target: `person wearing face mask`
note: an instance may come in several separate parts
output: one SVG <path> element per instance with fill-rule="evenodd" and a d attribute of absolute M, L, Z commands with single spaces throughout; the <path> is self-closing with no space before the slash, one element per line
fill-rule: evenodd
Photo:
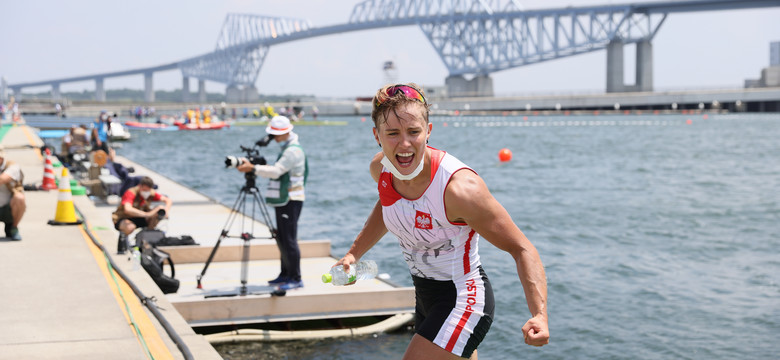
<path fill-rule="evenodd" d="M 531 317 L 520 329 L 527 345 L 543 346 L 549 342 L 547 315 L 547 289 L 544 268 L 537 250 L 514 223 L 507 211 L 496 201 L 479 175 L 472 169 L 447 152 L 426 145 L 433 127 L 428 120 L 429 106 L 421 87 L 411 83 L 386 86 L 378 90 L 373 100 L 374 137 L 382 150 L 376 154 L 370 164 L 370 172 L 378 186 L 379 197 L 363 228 L 346 254 L 333 266 L 343 266 L 347 271 L 389 231 L 397 237 L 403 256 L 409 268 L 416 293 L 415 333 L 404 355 L 403 359 L 451 359 L 462 358 L 477 359 L 477 348 L 486 335 L 493 320 L 495 307 L 492 287 L 478 255 L 478 242 L 480 237 L 513 256 Z"/>
<path fill-rule="evenodd" d="M 269 285 L 276 286 L 283 290 L 288 290 L 303 287 L 300 265 L 300 252 L 297 241 L 297 225 L 305 198 L 304 187 L 308 174 L 308 164 L 306 156 L 298 140 L 298 135 L 292 131 L 293 127 L 288 118 L 284 116 L 276 115 L 270 121 L 265 131 L 280 145 L 281 151 L 277 160 L 273 165 L 253 165 L 246 159 L 242 159 L 242 163 L 236 168 L 243 173 L 252 171 L 258 176 L 269 178 L 268 188 L 266 194 L 266 203 L 275 208 L 277 233 L 276 240 L 281 256 L 281 270 L 277 278 L 269 281 Z"/>
<path fill-rule="evenodd" d="M 158 212 L 165 209 L 165 217 L 169 216 L 172 200 L 166 196 L 159 193 L 154 190 L 154 183 L 151 178 L 146 176 L 140 179 L 139 184 L 125 191 L 122 197 L 121 202 L 112 216 L 116 228 L 120 233 L 117 248 L 117 254 L 124 254 L 128 248 L 128 236 L 137 228 L 143 228 L 154 229 L 159 221 Z M 153 208 L 149 205 L 153 202 L 164 202 L 165 205 L 158 205 Z"/>

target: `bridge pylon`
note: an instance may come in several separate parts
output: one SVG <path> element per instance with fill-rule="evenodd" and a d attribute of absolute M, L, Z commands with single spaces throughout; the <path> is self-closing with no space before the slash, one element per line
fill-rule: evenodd
<path fill-rule="evenodd" d="M 494 95 L 493 88 L 493 79 L 488 75 L 477 75 L 468 81 L 463 75 L 451 75 L 446 78 L 445 83 L 447 90 L 448 97 L 490 97 Z"/>
<path fill-rule="evenodd" d="M 636 43 L 636 54 L 635 83 L 632 85 L 626 85 L 624 81 L 624 63 L 623 59 L 624 51 L 624 42 L 620 39 L 612 39 L 606 47 L 607 55 L 606 90 L 609 93 L 622 92 L 649 92 L 653 91 L 653 69 L 652 44 L 650 40 L 643 40 Z"/>
<path fill-rule="evenodd" d="M 226 89 L 226 103 L 255 103 L 259 101 L 259 93 L 257 88 L 252 84 L 245 85 L 241 86 L 236 84 L 230 84 Z"/>

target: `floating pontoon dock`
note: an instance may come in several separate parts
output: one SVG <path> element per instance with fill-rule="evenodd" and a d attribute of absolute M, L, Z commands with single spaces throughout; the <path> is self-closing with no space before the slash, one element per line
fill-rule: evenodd
<path fill-rule="evenodd" d="M 340 287 L 321 283 L 321 276 L 338 260 L 330 254 L 330 240 L 299 240 L 304 288 L 287 291 L 285 296 L 272 296 L 267 281 L 279 274 L 279 253 L 274 240 L 268 238 L 269 231 L 263 223 L 255 221 L 253 225 L 255 239 L 250 241 L 247 283 L 248 295 L 241 296 L 241 261 L 243 240 L 234 238 L 223 239 L 202 281 L 202 289 L 197 289 L 197 278 L 217 241 L 221 230 L 231 212 L 230 208 L 127 159 L 118 157 L 116 161 L 135 168 L 135 175 L 148 175 L 154 179 L 159 191 L 172 199 L 173 204 L 168 225 L 168 234 L 174 236 L 191 235 L 200 245 L 160 247 L 170 253 L 175 265 L 175 277 L 181 281 L 178 293 L 165 295 L 192 327 L 283 322 L 370 316 L 384 316 L 414 312 L 414 291 L 412 287 L 398 287 L 389 282 L 377 279 Z M 104 205 L 106 219 L 110 219 L 110 214 L 116 206 Z M 230 233 L 238 234 L 240 220 L 236 220 Z"/>

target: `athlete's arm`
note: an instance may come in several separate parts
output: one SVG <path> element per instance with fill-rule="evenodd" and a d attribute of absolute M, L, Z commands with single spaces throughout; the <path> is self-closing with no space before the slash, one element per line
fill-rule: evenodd
<path fill-rule="evenodd" d="M 333 266 L 344 265 L 345 271 L 349 271 L 350 265 L 354 263 L 359 259 L 379 241 L 388 231 L 383 220 L 382 209 L 380 201 L 378 200 L 365 223 L 363 228 L 358 235 L 347 253 Z M 378 181 L 382 166 L 380 163 L 383 155 L 380 151 L 372 160 L 370 166 L 371 176 Z"/>
<path fill-rule="evenodd" d="M 549 334 L 547 318 L 547 285 L 543 265 L 535 247 L 515 224 L 503 206 L 492 196 L 483 180 L 474 172 L 466 170 L 456 172 L 452 177 L 444 195 L 449 221 L 465 223 L 497 247 L 511 254 L 514 259 L 532 317 L 523 327 L 525 342 L 530 345 L 541 346 L 549 342 Z"/>

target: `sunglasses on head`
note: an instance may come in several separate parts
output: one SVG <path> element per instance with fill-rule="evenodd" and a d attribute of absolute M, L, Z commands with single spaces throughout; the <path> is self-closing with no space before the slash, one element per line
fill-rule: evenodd
<path fill-rule="evenodd" d="M 387 99 L 381 100 L 378 97 L 375 104 L 375 107 L 379 107 L 383 103 L 389 99 L 399 94 L 403 94 L 407 98 L 419 101 L 425 105 L 427 105 L 426 100 L 422 94 L 419 90 L 411 86 L 407 85 L 398 84 L 387 88 L 386 93 L 389 97 Z"/>

